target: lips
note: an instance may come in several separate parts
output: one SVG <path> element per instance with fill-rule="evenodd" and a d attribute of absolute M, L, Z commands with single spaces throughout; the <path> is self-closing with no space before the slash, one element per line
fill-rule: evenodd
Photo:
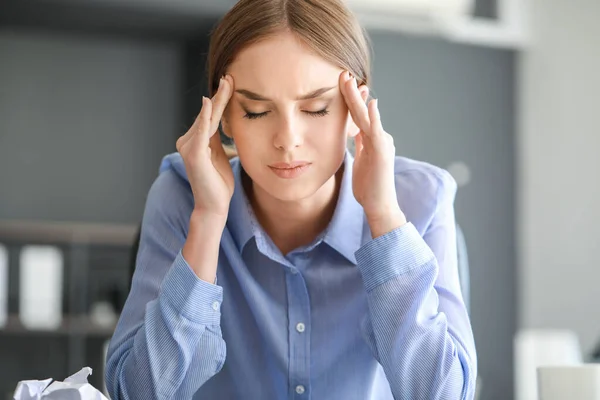
<path fill-rule="evenodd" d="M 296 161 L 294 162 L 288 163 L 282 162 L 276 163 L 269 165 L 271 168 L 280 169 L 292 169 L 309 165 L 311 163 L 304 161 Z"/>
<path fill-rule="evenodd" d="M 289 163 L 275 163 L 268 166 L 278 177 L 285 179 L 291 179 L 296 178 L 300 176 L 310 168 L 311 163 L 304 161 L 297 161 Z"/>

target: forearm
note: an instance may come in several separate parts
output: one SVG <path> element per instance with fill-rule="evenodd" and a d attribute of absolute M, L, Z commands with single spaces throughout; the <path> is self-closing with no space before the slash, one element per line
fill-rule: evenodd
<path fill-rule="evenodd" d="M 375 356 L 383 367 L 394 394 L 396 398 L 459 399 L 472 397 L 476 372 L 475 349 L 464 305 L 458 302 L 451 307 L 447 306 L 451 311 L 454 323 L 450 325 L 447 314 L 439 310 L 440 297 L 434 286 L 438 271 L 436 258 L 412 225 L 406 225 L 372 241 L 357 252 L 357 259 L 368 295 L 370 324 L 364 326 L 372 331 L 366 333 Z"/>
<path fill-rule="evenodd" d="M 116 347 L 109 351 L 110 355 L 107 361 L 107 385 L 114 399 L 162 399 L 189 398 L 209 379 L 220 370 L 225 359 L 225 344 L 221 337 L 220 324 L 220 305 L 222 298 L 222 289 L 197 278 L 180 255 L 165 278 L 159 297 L 147 304 L 143 323 L 138 327 L 133 326 L 127 319 L 122 317 L 114 339 Z"/>
<path fill-rule="evenodd" d="M 442 399 L 470 399 L 474 389 L 475 377 L 469 353 L 458 338 L 450 332 L 446 315 L 436 312 L 437 296 L 418 287 L 434 275 L 434 267 L 423 267 L 423 271 L 416 269 L 401 277 L 380 286 L 373 290 L 368 297 L 376 349 L 393 392 L 396 399 L 413 398 Z"/>

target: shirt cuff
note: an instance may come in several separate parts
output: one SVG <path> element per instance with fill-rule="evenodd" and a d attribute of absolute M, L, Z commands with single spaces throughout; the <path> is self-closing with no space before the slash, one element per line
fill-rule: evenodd
<path fill-rule="evenodd" d="M 365 244 L 355 252 L 358 267 L 361 272 L 366 291 L 368 292 L 380 285 L 396 277 L 431 261 L 435 256 L 412 223 L 409 222 L 400 227 Z"/>
<path fill-rule="evenodd" d="M 161 297 L 167 301 L 174 310 L 176 312 L 192 322 L 205 325 L 220 325 L 220 311 L 223 295 L 223 291 L 222 287 L 209 283 L 198 278 L 184 258 L 180 250 L 171 268 L 167 273 L 164 279 L 161 290 Z"/>

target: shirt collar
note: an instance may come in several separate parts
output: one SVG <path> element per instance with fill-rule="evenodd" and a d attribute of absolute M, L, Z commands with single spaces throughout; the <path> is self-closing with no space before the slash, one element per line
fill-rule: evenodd
<path fill-rule="evenodd" d="M 231 164 L 234 176 L 235 185 L 234 190 L 230 204 L 228 223 L 230 231 L 235 242 L 239 252 L 241 253 L 247 242 L 259 232 L 255 216 L 250 203 L 243 188 L 242 179 L 242 170 L 239 158 L 231 159 Z"/>
<path fill-rule="evenodd" d="M 332 219 L 322 236 L 324 242 L 351 262 L 356 265 L 355 252 L 360 248 L 362 241 L 364 224 L 363 211 L 362 207 L 356 200 L 353 193 L 352 184 L 353 157 L 347 149 L 344 160 L 344 170 L 338 199 Z M 231 161 L 235 182 L 235 187 L 230 206 L 228 223 L 230 231 L 240 253 L 251 238 L 255 237 L 259 239 L 263 234 L 242 185 L 242 169 L 238 157 Z"/>
<path fill-rule="evenodd" d="M 327 244 L 355 265 L 356 259 L 354 253 L 359 249 L 362 244 L 364 221 L 364 214 L 362 206 L 356 200 L 353 193 L 352 181 L 353 165 L 354 159 L 347 149 L 344 164 L 344 170 L 337 204 L 331 222 L 327 228 L 324 240 Z"/>

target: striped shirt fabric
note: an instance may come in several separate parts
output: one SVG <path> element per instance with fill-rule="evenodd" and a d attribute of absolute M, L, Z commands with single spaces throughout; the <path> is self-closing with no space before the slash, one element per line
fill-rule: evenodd
<path fill-rule="evenodd" d="M 108 350 L 105 377 L 111 399 L 255 399 L 260 400 L 281 399 L 300 400 L 473 399 L 478 365 L 470 320 L 461 294 L 457 264 L 454 201 L 457 184 L 446 171 L 423 162 L 397 156 L 395 163 L 395 181 L 399 204 L 409 223 L 373 240 L 363 210 L 352 194 L 352 155 L 346 152 L 342 182 L 334 216 L 324 231 L 310 244 L 282 255 L 257 221 L 241 183 L 243 171 L 238 158 L 230 160 L 236 181 L 228 218 L 221 240 L 216 283 L 204 282 L 197 277 L 181 254 L 193 206 L 193 198 L 181 156 L 175 152 L 165 157 L 147 199 L 133 284 Z"/>

